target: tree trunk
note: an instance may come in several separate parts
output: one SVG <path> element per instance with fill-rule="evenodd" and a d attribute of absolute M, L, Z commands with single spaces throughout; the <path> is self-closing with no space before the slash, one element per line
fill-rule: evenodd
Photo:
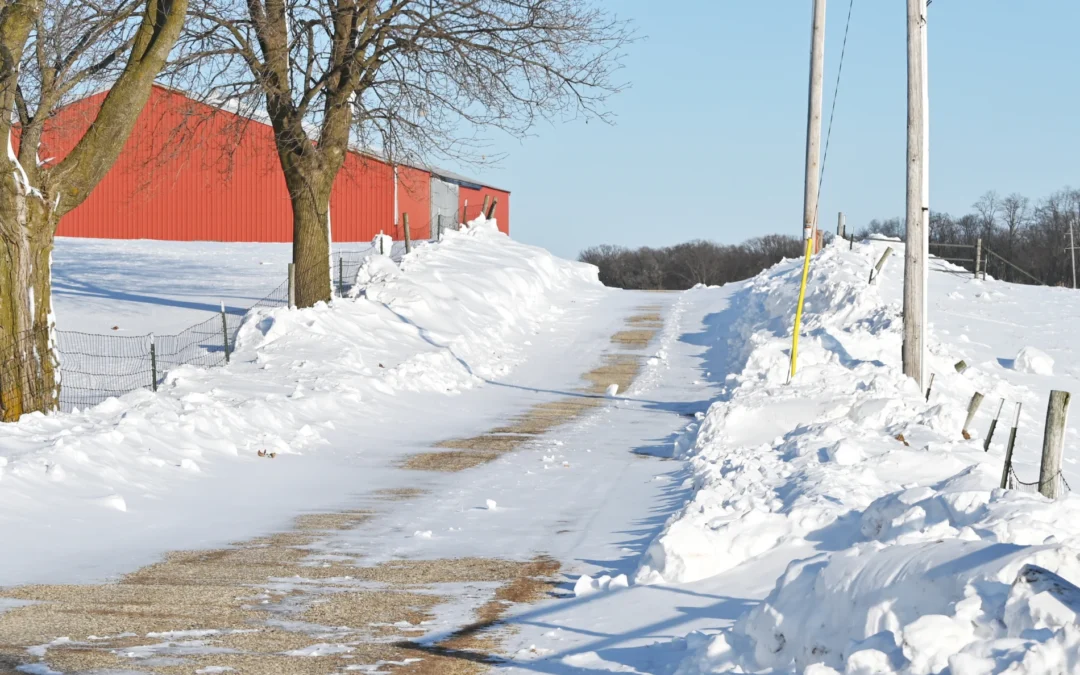
<path fill-rule="evenodd" d="M 6 198 L 0 201 L 0 324 L 3 328 L 0 334 L 0 421 L 15 421 L 24 413 L 51 410 L 57 408 L 59 393 L 58 360 L 53 339 L 54 331 L 51 303 L 51 255 L 56 218 L 46 207 L 47 201 L 33 194 L 25 195 L 17 179 L 9 176 L 10 190 L 0 191 Z"/>
<path fill-rule="evenodd" d="M 328 302 L 332 296 L 330 261 L 329 205 L 332 180 L 328 181 L 313 172 L 307 173 L 283 163 L 293 214 L 293 261 L 296 272 L 296 305 L 301 308 L 310 307 L 321 301 Z"/>

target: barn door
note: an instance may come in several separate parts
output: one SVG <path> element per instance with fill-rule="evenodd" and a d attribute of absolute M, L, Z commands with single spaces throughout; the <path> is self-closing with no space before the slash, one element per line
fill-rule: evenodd
<path fill-rule="evenodd" d="M 431 187 L 431 239 L 438 239 L 440 223 L 443 231 L 458 228 L 458 217 L 457 213 L 458 201 L 458 188 L 456 184 L 444 181 L 433 175 L 430 183 Z"/>

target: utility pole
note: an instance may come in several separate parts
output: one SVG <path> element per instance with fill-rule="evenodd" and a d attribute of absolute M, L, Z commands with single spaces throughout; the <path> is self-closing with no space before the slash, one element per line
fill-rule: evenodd
<path fill-rule="evenodd" d="M 796 372 L 799 334 L 810 261 L 816 232 L 820 176 L 820 152 L 822 115 L 824 51 L 826 0 L 813 0 L 808 112 L 804 190 L 803 236 L 805 241 L 804 261 L 793 332 L 793 338 L 790 359 L 789 382 Z"/>
<path fill-rule="evenodd" d="M 1074 237 L 1074 224 L 1073 219 L 1070 218 L 1070 246 L 1066 250 L 1070 252 L 1071 256 L 1072 268 L 1073 290 L 1077 289 L 1077 281 L 1076 268 L 1075 251 L 1076 249 Z"/>
<path fill-rule="evenodd" d="M 905 375 L 915 379 L 921 390 L 925 380 L 926 330 L 928 266 L 929 202 L 928 158 L 929 152 L 928 127 L 927 0 L 907 0 L 907 25 L 908 85 L 906 231 L 903 319 L 904 334 L 902 351 L 903 371 Z"/>
<path fill-rule="evenodd" d="M 813 11 L 809 89 L 804 198 L 803 237 L 811 240 L 817 225 L 820 172 L 820 151 L 822 118 L 824 51 L 826 8 L 826 0 L 813 0 Z"/>

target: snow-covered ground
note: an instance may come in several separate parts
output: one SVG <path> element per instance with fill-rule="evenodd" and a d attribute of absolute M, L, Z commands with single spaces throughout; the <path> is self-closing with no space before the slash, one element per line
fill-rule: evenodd
<path fill-rule="evenodd" d="M 731 293 L 711 335 L 717 356 L 702 367 L 725 373 L 724 387 L 683 453 L 691 465 L 690 497 L 652 542 L 630 576 L 631 586 L 577 608 L 551 610 L 542 627 L 522 633 L 551 666 L 543 672 L 761 673 L 1080 673 L 1080 598 L 1051 574 L 1080 583 L 1080 498 L 1072 495 L 1055 503 L 1036 495 L 999 489 L 1006 431 L 1000 431 L 986 454 L 981 439 L 1000 400 L 1024 405 L 1016 454 L 1017 473 L 1029 481 L 1036 477 L 1043 413 L 1050 388 L 1078 389 L 1067 340 L 1079 296 L 1072 292 L 975 281 L 940 262 L 931 277 L 931 370 L 936 376 L 930 400 L 899 373 L 901 269 L 894 263 L 876 284 L 867 285 L 868 271 L 886 244 L 866 244 L 854 249 L 830 248 L 812 264 L 798 375 L 787 384 L 788 352 L 799 270 L 794 260 L 767 271 Z M 967 441 L 961 435 L 967 402 L 977 389 L 988 397 Z M 1066 480 L 1080 486 L 1076 465 L 1076 422 L 1066 433 Z M 973 366 L 962 375 L 952 367 L 962 358 Z M 1056 361 L 1053 375 L 1040 351 Z"/>
<path fill-rule="evenodd" d="M 429 489 L 365 527 L 337 534 L 324 545 L 340 551 L 364 550 L 372 563 L 395 558 L 552 555 L 563 564 L 565 597 L 515 609 L 506 671 L 528 673 L 953 673 L 1080 673 L 1079 600 L 1036 570 L 1015 581 L 1028 563 L 1080 583 L 1080 497 L 1050 502 L 1037 495 L 998 490 L 1008 423 L 1016 402 L 1023 405 L 1014 464 L 1022 480 L 1035 481 L 1049 389 L 1080 390 L 1071 341 L 1080 293 L 978 281 L 938 261 L 930 278 L 931 370 L 936 376 L 929 400 L 899 373 L 902 245 L 873 285 L 866 280 L 885 243 L 829 248 L 812 263 L 798 374 L 789 385 L 786 374 L 800 263 L 789 260 L 747 282 L 674 294 L 620 292 L 600 287 L 591 268 L 563 261 L 480 227 L 419 251 L 397 268 L 376 263 L 363 276 L 364 296 L 305 311 L 273 310 L 248 318 L 232 366 L 214 371 L 180 368 L 160 393 L 138 392 L 77 415 L 37 416 L 0 428 L 0 540 L 18 555 L 0 557 L 0 585 L 102 579 L 133 569 L 170 550 L 210 547 L 280 528 L 299 512 L 356 507 L 373 490 L 408 486 Z M 658 306 L 666 325 L 647 350 L 648 365 L 631 390 L 498 461 L 450 476 L 402 471 L 395 462 L 442 439 L 479 434 L 551 395 L 572 391 L 631 313 L 643 305 Z M 266 267 L 283 267 L 288 252 L 265 246 L 219 254 L 132 242 L 131 271 L 161 267 L 160 250 L 172 250 L 179 270 L 147 294 L 179 302 L 205 303 L 213 289 L 242 305 Z M 113 277 L 106 244 L 62 242 L 83 254 L 64 283 L 64 251 L 57 251 L 59 323 L 68 311 L 91 330 L 111 311 L 133 326 L 173 320 L 168 305 L 129 297 L 150 273 Z M 1064 478 L 1079 487 L 1076 416 L 1067 430 Z M 967 402 L 976 390 L 987 396 L 966 440 L 961 436 Z M 988 453 L 982 451 L 983 434 L 1004 398 L 1003 420 Z M 235 266 L 233 290 L 205 279 L 208 269 Z M 64 300 L 68 289 L 101 288 Z M 274 461 L 256 457 L 259 449 L 277 450 Z M 971 367 L 960 375 L 952 366 L 963 358 Z"/>

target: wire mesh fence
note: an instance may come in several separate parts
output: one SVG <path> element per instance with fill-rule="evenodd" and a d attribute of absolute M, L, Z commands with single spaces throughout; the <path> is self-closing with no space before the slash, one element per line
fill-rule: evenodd
<path fill-rule="evenodd" d="M 1016 474 L 1014 469 L 1010 466 L 1008 472 L 1008 478 L 1007 485 L 1008 489 L 1015 490 L 1027 493 L 1039 493 L 1040 481 L 1028 482 L 1022 481 Z M 1071 488 L 1065 479 L 1063 474 L 1059 471 L 1051 480 L 1059 481 L 1057 492 L 1059 495 L 1071 492 Z"/>
<path fill-rule="evenodd" d="M 113 335 L 57 330 L 52 335 L 54 352 L 59 356 L 59 380 L 52 375 L 42 377 L 42 369 L 55 367 L 40 356 L 49 352 L 50 337 L 47 331 L 28 332 L 0 344 L 0 410 L 5 411 L 4 419 L 18 418 L 18 414 L 57 407 L 64 412 L 86 408 L 140 389 L 156 390 L 169 371 L 185 365 L 210 368 L 222 366 L 229 362 L 244 315 L 255 309 L 287 307 L 290 303 L 290 283 L 287 278 L 241 313 L 222 311 L 175 334 Z M 359 271 L 365 260 L 375 253 L 373 249 L 332 252 L 328 279 L 330 294 L 343 297 L 352 290 Z M 297 283 L 306 283 L 313 274 L 327 274 L 326 267 L 320 264 L 295 272 Z M 395 241 L 390 257 L 399 262 L 404 252 L 404 245 Z"/>

